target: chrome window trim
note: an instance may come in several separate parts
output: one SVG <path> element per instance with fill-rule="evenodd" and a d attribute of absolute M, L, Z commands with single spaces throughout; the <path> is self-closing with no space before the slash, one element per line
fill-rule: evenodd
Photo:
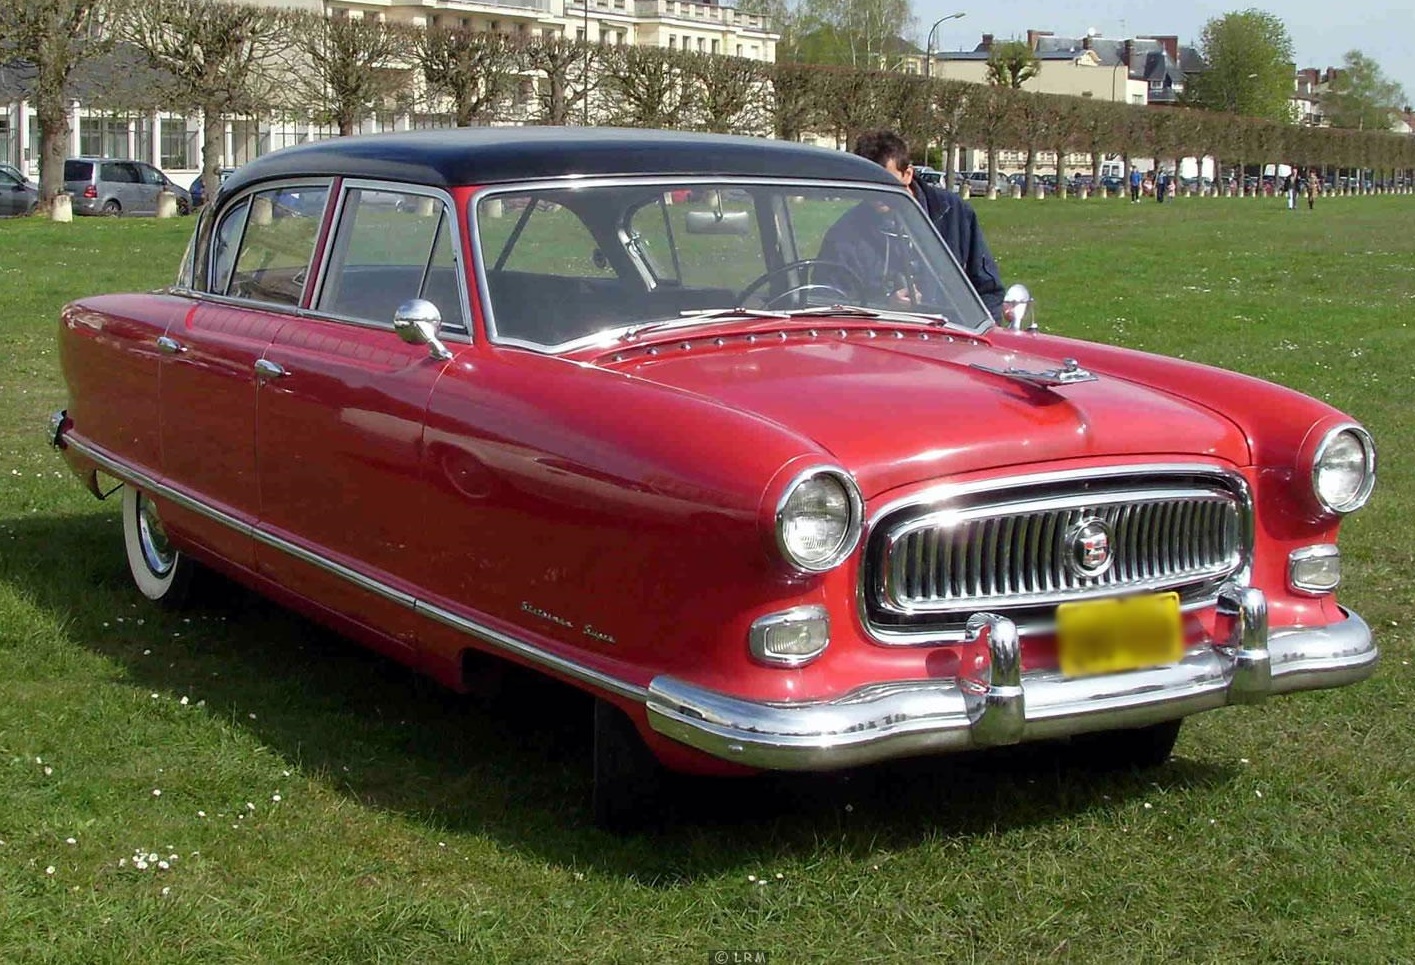
<path fill-rule="evenodd" d="M 405 607 L 413 612 L 475 637 L 496 650 L 517 655 L 545 669 L 564 674 L 586 684 L 641 702 L 647 699 L 647 688 L 629 683 L 392 587 L 362 572 L 335 562 L 311 550 L 288 541 L 244 522 L 164 483 L 152 475 L 127 465 L 72 431 L 64 436 L 65 442 L 118 480 L 173 502 L 248 537 L 326 571 L 376 595 Z"/>
<path fill-rule="evenodd" d="M 1312 491 L 1319 506 L 1326 512 L 1342 517 L 1363 508 L 1369 500 L 1375 486 L 1377 469 L 1377 455 L 1373 437 L 1365 428 L 1355 422 L 1344 422 L 1329 429 L 1324 435 L 1313 456 L 1310 472 Z M 1345 508 L 1329 505 L 1321 494 L 1317 484 L 1318 470 L 1322 458 L 1335 439 L 1343 432 L 1350 432 L 1355 435 L 1363 448 L 1366 473 L 1363 486 L 1354 499 Z"/>
<path fill-rule="evenodd" d="M 1216 477 L 1226 481 L 1238 498 L 1242 557 L 1237 568 L 1224 582 L 1244 588 L 1251 583 L 1256 524 L 1252 490 L 1246 478 L 1233 467 L 1217 463 L 1138 463 L 1132 464 L 1043 472 L 930 486 L 911 496 L 900 497 L 885 503 L 869 516 L 858 546 L 868 548 L 881 521 L 901 509 L 912 506 L 932 504 L 925 515 L 946 511 L 945 502 L 962 497 L 995 490 L 1021 489 L 1056 484 L 1138 477 L 1193 475 Z M 878 626 L 872 619 L 869 610 L 870 578 L 864 552 L 857 556 L 856 612 L 866 636 L 878 643 L 891 646 L 934 646 L 962 641 L 966 632 L 928 628 L 913 631 L 902 631 Z M 1024 636 L 1049 633 L 1055 628 L 1050 622 L 1018 623 L 1019 633 Z M 1204 609 L 1217 600 L 1217 588 L 1212 596 L 1188 602 L 1180 607 L 1183 612 Z M 1000 607 L 1003 601 L 991 601 L 984 609 Z"/>
<path fill-rule="evenodd" d="M 216 237 L 229 209 L 240 204 L 242 199 L 248 199 L 270 190 L 304 187 L 323 187 L 328 192 L 333 186 L 334 177 L 299 176 L 260 182 L 249 186 L 227 199 L 223 199 L 220 216 L 213 219 L 213 225 L 207 241 L 206 277 L 202 280 L 204 287 L 203 294 L 226 300 L 233 304 L 258 306 L 264 309 L 277 309 L 298 310 L 298 305 L 292 307 L 286 303 L 274 303 L 232 296 L 224 292 L 212 292 L 212 271 Z M 304 302 L 311 282 L 311 267 L 317 244 L 312 244 L 310 258 L 306 264 L 306 278 L 302 288 L 300 301 Z M 236 259 L 240 255 L 252 207 L 247 205 L 245 217 L 240 234 L 236 241 Z M 232 267 L 232 278 L 235 273 L 236 264 L 233 260 Z M 227 278 L 226 287 L 229 291 L 231 278 Z M 326 197 L 325 207 L 326 213 L 329 202 Z"/>
<path fill-rule="evenodd" d="M 585 177 L 567 176 L 495 184 L 474 192 L 467 200 L 468 233 L 472 243 L 476 284 L 484 310 L 483 317 L 489 343 L 495 345 L 521 348 L 548 355 L 558 355 L 594 343 L 595 335 L 582 336 L 552 346 L 497 334 L 495 308 L 491 300 L 482 253 L 478 209 L 481 202 L 503 195 L 525 194 L 529 191 L 660 185 L 666 188 L 688 187 L 699 185 L 787 186 L 878 191 L 897 196 L 902 193 L 918 204 L 906 188 L 881 183 L 818 179 L 756 178 L 739 176 L 715 177 L 708 175 L 675 176 L 662 174 L 651 174 L 642 176 Z M 995 326 L 987 308 L 974 291 L 983 320 L 976 328 L 954 323 L 973 337 L 983 335 Z M 924 220 L 939 239 L 944 251 L 966 281 L 966 274 L 925 213 Z"/>
<path fill-rule="evenodd" d="M 468 262 L 462 239 L 455 200 L 448 190 L 422 185 L 366 179 L 345 178 L 342 182 L 321 253 L 319 274 L 307 300 L 311 307 L 303 311 L 310 316 L 393 331 L 392 317 L 383 323 L 315 309 L 322 295 L 340 224 L 351 190 L 377 191 L 433 198 L 442 202 L 444 218 L 452 237 L 455 267 L 463 324 L 445 326 L 438 334 L 444 339 L 471 344 L 475 342 L 467 270 Z"/>

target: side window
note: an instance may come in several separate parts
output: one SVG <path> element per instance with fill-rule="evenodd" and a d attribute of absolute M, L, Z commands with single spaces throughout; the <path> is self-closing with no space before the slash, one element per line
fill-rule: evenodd
<path fill-rule="evenodd" d="M 211 285 L 209 290 L 215 294 L 225 294 L 228 288 L 238 244 L 245 227 L 249 206 L 249 198 L 227 210 L 215 233 L 211 261 Z"/>
<path fill-rule="evenodd" d="M 166 182 L 163 176 L 157 169 L 145 164 L 139 164 L 137 166 L 143 182 L 148 185 L 164 187 Z"/>
<path fill-rule="evenodd" d="M 12 188 L 21 184 L 19 180 L 7 172 L 0 171 L 0 187 L 8 189 Z"/>
<path fill-rule="evenodd" d="M 323 312 L 390 326 L 397 308 L 411 298 L 425 298 L 437 306 L 445 325 L 465 329 L 466 323 L 462 310 L 462 271 L 456 260 L 452 232 L 454 225 L 442 200 L 404 192 L 353 188 L 346 193 L 335 235 L 331 258 L 316 308 Z"/>
<path fill-rule="evenodd" d="M 137 183 L 137 177 L 132 165 L 116 162 L 104 162 L 100 168 L 100 181 L 115 183 Z"/>
<path fill-rule="evenodd" d="M 485 199 L 478 206 L 478 229 L 484 258 L 498 270 L 576 278 L 615 278 L 616 274 L 600 252 L 590 231 L 574 212 L 554 201 L 525 196 L 511 196 Z"/>
<path fill-rule="evenodd" d="M 300 189 L 298 203 L 291 203 L 291 189 L 284 188 L 261 192 L 253 196 L 227 294 L 263 302 L 294 306 L 299 305 L 316 237 L 319 230 L 326 187 Z"/>

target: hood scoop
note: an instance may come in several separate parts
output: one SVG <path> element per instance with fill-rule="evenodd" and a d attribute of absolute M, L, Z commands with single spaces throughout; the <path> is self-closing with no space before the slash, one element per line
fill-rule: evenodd
<path fill-rule="evenodd" d="M 1086 382 L 1099 381 L 1097 376 L 1080 366 L 1075 358 L 1067 358 L 1060 369 L 1046 370 L 1032 370 L 1010 367 L 1003 369 L 977 363 L 973 363 L 971 367 L 1041 388 L 1048 389 L 1063 385 L 1068 385 Z"/>

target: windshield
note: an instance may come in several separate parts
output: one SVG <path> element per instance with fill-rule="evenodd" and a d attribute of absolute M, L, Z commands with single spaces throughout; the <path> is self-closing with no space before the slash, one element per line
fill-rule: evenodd
<path fill-rule="evenodd" d="M 490 192 L 475 201 L 475 226 L 490 307 L 489 324 L 495 340 L 551 350 L 663 320 L 693 324 L 689 316 L 743 308 L 776 314 L 841 305 L 915 314 L 924 322 L 946 321 L 976 331 L 990 324 L 989 314 L 915 201 L 903 190 L 813 183 L 667 182 L 572 184 Z"/>

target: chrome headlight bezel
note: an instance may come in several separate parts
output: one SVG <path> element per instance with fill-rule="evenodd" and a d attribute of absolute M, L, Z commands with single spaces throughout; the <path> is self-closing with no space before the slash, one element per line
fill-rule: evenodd
<path fill-rule="evenodd" d="M 776 545 L 783 558 L 795 570 L 804 574 L 815 574 L 827 572 L 840 565 L 858 546 L 863 528 L 863 499 L 853 478 L 846 470 L 837 466 L 817 465 L 797 473 L 783 490 L 777 503 L 774 517 Z M 841 538 L 830 554 L 818 560 L 804 559 L 789 543 L 786 532 L 786 525 L 792 501 L 802 486 L 821 477 L 828 478 L 840 487 L 844 495 L 848 513 Z"/>
<path fill-rule="evenodd" d="M 1319 505 L 1327 512 L 1337 515 L 1346 515 L 1363 507 L 1370 498 L 1376 480 L 1376 451 L 1372 437 L 1364 428 L 1353 423 L 1344 423 L 1328 430 L 1315 450 L 1311 470 L 1312 491 Z M 1321 476 L 1324 469 L 1323 461 L 1339 438 L 1345 435 L 1350 436 L 1361 446 L 1363 454 L 1363 477 L 1360 485 L 1352 496 L 1342 501 L 1331 501 L 1324 495 L 1321 484 Z"/>

